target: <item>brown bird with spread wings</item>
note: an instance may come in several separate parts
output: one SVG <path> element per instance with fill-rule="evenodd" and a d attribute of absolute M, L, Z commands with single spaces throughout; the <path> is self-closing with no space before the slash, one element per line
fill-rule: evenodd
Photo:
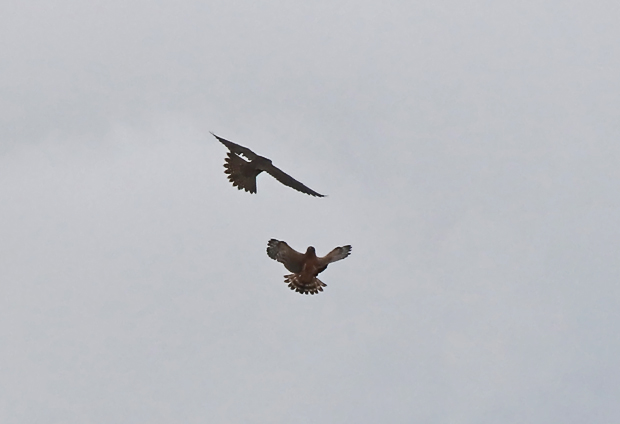
<path fill-rule="evenodd" d="M 222 138 L 212 133 L 210 133 L 229 149 L 224 167 L 226 168 L 225 172 L 233 185 L 239 189 L 243 189 L 251 193 L 256 193 L 256 178 L 260 173 L 264 171 L 271 175 L 283 184 L 303 193 L 318 197 L 326 197 L 314 191 L 273 165 L 270 159 L 257 155 L 249 149 Z M 246 157 L 250 162 L 244 160 L 241 156 Z"/>
<path fill-rule="evenodd" d="M 293 272 L 293 274 L 285 275 L 285 281 L 291 289 L 303 294 L 316 294 L 327 285 L 315 277 L 320 273 L 325 270 L 330 263 L 346 258 L 350 253 L 351 249 L 350 245 L 335 248 L 324 257 L 317 257 L 313 246 L 308 247 L 305 254 L 298 252 L 293 249 L 285 242 L 272 239 L 268 242 L 267 252 L 268 256 L 273 259 L 284 264 L 287 270 Z"/>

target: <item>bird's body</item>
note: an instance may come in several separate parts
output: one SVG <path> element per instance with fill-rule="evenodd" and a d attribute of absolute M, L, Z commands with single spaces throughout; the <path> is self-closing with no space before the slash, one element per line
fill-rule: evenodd
<path fill-rule="evenodd" d="M 246 147 L 237 144 L 211 133 L 216 138 L 229 149 L 224 167 L 229 180 L 236 187 L 252 193 L 257 193 L 256 181 L 256 177 L 264 171 L 271 175 L 283 184 L 303 193 L 318 197 L 324 197 L 324 195 L 318 193 L 303 184 L 273 165 L 271 160 L 265 157 L 256 154 Z M 248 160 L 243 159 L 244 156 Z"/>
<path fill-rule="evenodd" d="M 291 289 L 303 294 L 315 294 L 322 290 L 327 285 L 317 278 L 317 275 L 325 270 L 330 263 L 346 258 L 350 253 L 351 249 L 350 245 L 335 248 L 324 257 L 318 257 L 313 246 L 308 247 L 305 253 L 303 254 L 293 249 L 285 242 L 272 239 L 268 242 L 267 252 L 268 256 L 277 261 L 283 263 L 286 269 L 294 274 L 285 275 L 285 281 Z"/>

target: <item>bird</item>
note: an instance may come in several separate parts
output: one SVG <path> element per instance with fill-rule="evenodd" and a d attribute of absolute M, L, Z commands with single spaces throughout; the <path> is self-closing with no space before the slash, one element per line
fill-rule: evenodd
<path fill-rule="evenodd" d="M 325 197 L 325 196 L 311 189 L 273 165 L 271 160 L 265 157 L 256 154 L 249 149 L 218 136 L 212 132 L 210 133 L 229 149 L 224 165 L 226 173 L 230 182 L 240 190 L 242 189 L 253 194 L 257 192 L 256 182 L 256 178 L 261 172 L 265 171 L 283 184 L 303 193 L 317 197 Z M 249 162 L 241 157 L 242 155 L 249 160 Z"/>
<path fill-rule="evenodd" d="M 293 273 L 284 276 L 284 280 L 290 289 L 302 294 L 316 294 L 320 291 L 327 285 L 317 278 L 317 275 L 325 270 L 329 264 L 343 259 L 349 256 L 352 248 L 350 245 L 343 246 L 335 248 L 324 257 L 317 257 L 314 246 L 309 246 L 304 254 L 298 252 L 292 248 L 285 242 L 274 239 L 270 239 L 267 248 L 267 253 L 269 257 L 283 264 L 287 270 Z"/>

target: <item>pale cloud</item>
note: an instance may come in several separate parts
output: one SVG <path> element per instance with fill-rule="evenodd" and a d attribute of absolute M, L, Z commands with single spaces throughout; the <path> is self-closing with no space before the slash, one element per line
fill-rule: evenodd
<path fill-rule="evenodd" d="M 218 423 L 308 422 L 607 423 L 619 420 L 618 313 L 619 190 L 618 53 L 615 3 L 434 3 L 260 2 L 110 2 L 94 4 L 63 2 L 14 4 L 0 13 L 0 235 L 0 369 L 0 421 L 7 423 L 213 422 Z M 353 255 L 322 273 L 326 291 L 314 297 L 293 294 L 283 282 L 283 268 L 266 256 L 266 243 L 273 236 L 301 251 L 313 244 L 320 255 L 337 245 L 352 244 Z M 258 177 L 258 195 L 238 192 L 223 173 L 225 150 L 208 130 L 258 151 L 327 198 L 306 197 L 267 177 Z"/>

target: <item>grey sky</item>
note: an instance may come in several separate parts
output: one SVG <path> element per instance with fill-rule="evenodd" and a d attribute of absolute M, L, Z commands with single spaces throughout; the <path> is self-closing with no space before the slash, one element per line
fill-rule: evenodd
<path fill-rule="evenodd" d="M 444 2 L 252 2 L 134 1 L 78 2 L 62 0 L 3 3 L 0 10 L 0 417 L 1 423 L 477 423 L 614 423 L 620 421 L 620 288 L 620 143 L 620 3 L 608 1 Z M 310 297 L 291 292 L 283 282 L 284 267 L 265 255 L 268 239 L 282 239 L 300 251 L 313 244 L 320 255 L 339 245 L 352 244 L 352 255 L 321 273 L 326 292 Z M 235 190 L 223 175 L 224 148 L 208 130 L 249 147 L 327 198 L 319 199 L 300 194 L 266 176 L 259 177 L 257 196 Z"/>

